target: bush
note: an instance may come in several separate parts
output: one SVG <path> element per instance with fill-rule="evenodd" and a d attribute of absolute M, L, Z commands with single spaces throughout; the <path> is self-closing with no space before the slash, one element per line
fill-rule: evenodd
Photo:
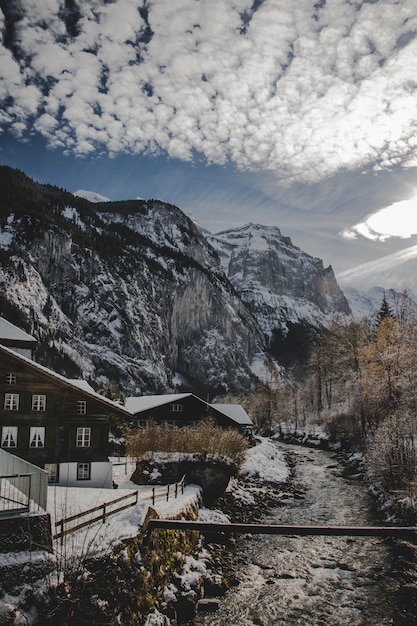
<path fill-rule="evenodd" d="M 206 455 L 215 455 L 228 458 L 238 467 L 243 463 L 248 445 L 247 439 L 235 430 L 226 430 L 216 426 L 213 420 L 208 419 L 203 421 L 196 427 L 179 428 L 166 424 L 160 424 L 150 421 L 145 429 L 130 435 L 127 439 L 127 454 L 139 460 L 148 452 L 189 453 L 198 453 Z"/>

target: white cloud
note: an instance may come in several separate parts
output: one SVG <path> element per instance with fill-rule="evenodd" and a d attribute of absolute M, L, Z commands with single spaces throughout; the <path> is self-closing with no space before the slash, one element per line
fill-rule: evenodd
<path fill-rule="evenodd" d="M 403 287 L 414 287 L 415 281 L 415 271 L 411 268 L 406 268 L 404 264 L 417 258 L 417 244 L 403 250 L 381 257 L 377 259 L 357 266 L 344 271 L 337 274 L 337 281 L 344 286 L 356 286 L 362 290 L 378 284 L 380 278 L 386 285 L 391 276 L 396 276 L 393 284 L 398 286 L 401 282 Z M 402 272 L 402 278 L 399 282 L 398 278 L 401 274 L 398 272 Z M 396 268 L 401 268 L 397 272 Z"/>
<path fill-rule="evenodd" d="M 21 19 L 15 23 L 13 37 L 14 58 L 4 41 L 0 48 L 1 72 L 0 97 L 8 106 L 0 118 L 0 123 L 20 134 L 34 126 L 51 144 L 79 154 L 106 151 L 113 153 L 163 150 L 170 156 L 190 161 L 196 153 L 217 164 L 232 161 L 241 169 L 260 169 L 274 171 L 282 180 L 312 182 L 341 170 L 367 166 L 385 168 L 394 165 L 410 166 L 416 164 L 417 122 L 415 115 L 417 36 L 416 0 L 385 0 L 360 4 L 344 0 L 335 0 L 316 10 L 314 0 L 264 0 L 255 11 L 252 0 L 186 0 L 147 2 L 140 0 L 118 0 L 105 4 L 98 0 L 84 0 L 71 15 L 60 0 L 24 0 Z M 370 224 L 367 236 L 375 232 Z"/>
<path fill-rule="evenodd" d="M 408 200 L 397 202 L 374 213 L 368 216 L 364 222 L 359 223 L 344 231 L 341 235 L 346 239 L 355 239 L 358 234 L 370 239 L 377 241 L 383 241 L 391 237 L 408 238 L 417 233 L 417 195 Z"/>

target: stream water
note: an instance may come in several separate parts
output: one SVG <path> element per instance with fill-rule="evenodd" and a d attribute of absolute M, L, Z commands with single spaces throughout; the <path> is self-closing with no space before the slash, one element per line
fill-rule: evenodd
<path fill-rule="evenodd" d="M 221 598 L 219 610 L 215 613 L 199 617 L 197 624 L 203 626 L 272 626 L 278 625 L 329 626 L 382 626 L 398 624 L 393 598 L 400 583 L 390 573 L 392 558 L 387 542 L 379 538 L 357 537 L 296 537 L 260 535 L 239 539 L 236 557 L 236 576 L 240 583 Z M 285 446 L 295 457 L 295 486 L 303 496 L 287 500 L 285 505 L 274 509 L 264 522 L 273 524 L 336 525 L 378 525 L 371 513 L 371 504 L 365 487 L 359 480 L 343 478 L 340 466 L 331 452 L 290 446 Z"/>

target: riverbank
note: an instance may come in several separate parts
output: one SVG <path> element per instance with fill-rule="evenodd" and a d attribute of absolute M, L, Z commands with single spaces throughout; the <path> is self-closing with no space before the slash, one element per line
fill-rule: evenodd
<path fill-rule="evenodd" d="M 269 624 L 273 623 L 298 624 L 301 620 L 310 626 L 317 624 L 384 626 L 417 626 L 417 604 L 416 545 L 410 541 L 354 538 L 336 539 L 322 538 L 275 540 L 253 537 L 241 537 L 226 555 L 226 570 L 235 586 L 227 593 L 227 602 L 220 600 L 217 612 L 210 616 L 199 615 L 195 624 L 201 626 L 224 626 L 228 624 Z M 325 451 L 326 445 L 318 446 L 309 442 L 306 447 L 283 444 L 293 468 L 290 484 L 293 496 L 287 499 L 285 507 L 280 508 L 280 496 L 277 492 L 278 506 L 263 502 L 259 510 L 244 509 L 242 520 L 240 510 L 234 509 L 238 521 L 265 521 L 278 523 L 321 524 L 329 521 L 341 525 L 379 525 L 385 516 L 363 481 L 363 467 L 360 456 L 342 451 Z M 317 476 L 317 456 L 327 460 Z M 282 546 L 274 558 L 274 545 Z M 332 487 L 326 496 L 328 479 Z M 330 608 L 340 604 L 340 612 Z M 328 545 L 332 545 L 332 552 L 328 552 Z M 277 599 L 282 598 L 281 606 Z"/>
<path fill-rule="evenodd" d="M 120 623 L 124 626 L 146 622 L 147 626 L 175 624 L 178 606 L 185 614 L 201 596 L 203 586 L 214 588 L 218 583 L 217 567 L 199 540 L 198 533 L 172 532 L 152 532 L 152 538 L 141 532 L 150 502 L 140 500 L 138 504 L 106 519 L 106 523 L 95 523 L 68 536 L 62 544 L 55 542 L 54 553 L 10 553 L 1 555 L 0 624 L 19 626 L 86 624 Z M 117 464 L 119 490 L 52 489 L 48 504 L 54 527 L 56 519 L 77 514 L 102 502 L 135 489 L 144 489 L 130 482 L 131 469 Z M 288 474 L 288 468 L 282 455 L 270 440 L 264 439 L 250 450 L 242 472 L 249 480 L 260 481 L 269 476 L 283 482 Z M 183 517 L 193 519 L 199 514 L 215 520 L 220 511 L 201 508 L 201 489 L 196 485 L 187 485 L 183 493 L 167 501 L 157 500 L 153 507 L 160 517 Z M 254 494 L 242 489 L 238 481 L 232 481 L 231 488 L 238 507 L 246 508 L 255 501 Z M 37 565 L 37 560 L 42 560 L 43 568 Z"/>

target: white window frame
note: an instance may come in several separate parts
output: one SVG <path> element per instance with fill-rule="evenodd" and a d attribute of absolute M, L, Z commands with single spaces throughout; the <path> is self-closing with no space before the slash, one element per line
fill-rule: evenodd
<path fill-rule="evenodd" d="M 83 415 L 87 413 L 87 402 L 84 400 L 78 400 L 77 403 L 77 411 L 78 415 Z"/>
<path fill-rule="evenodd" d="M 91 447 L 91 428 L 89 427 L 77 427 L 76 440 L 76 447 Z"/>
<path fill-rule="evenodd" d="M 17 411 L 19 408 L 19 394 L 13 393 L 5 393 L 4 406 L 4 410 Z"/>
<path fill-rule="evenodd" d="M 183 405 L 178 403 L 175 403 L 171 405 L 171 412 L 182 412 L 183 410 Z"/>
<path fill-rule="evenodd" d="M 6 375 L 6 384 L 11 385 L 15 385 L 16 383 L 17 378 L 15 373 L 11 372 L 7 374 Z"/>
<path fill-rule="evenodd" d="M 1 443 L 1 448 L 17 448 L 18 426 L 2 426 Z"/>
<path fill-rule="evenodd" d="M 90 480 L 91 478 L 91 463 L 87 462 L 79 462 L 81 463 L 77 463 L 77 480 Z"/>
<path fill-rule="evenodd" d="M 43 448 L 45 445 L 45 427 L 41 426 L 42 427 L 30 427 L 29 448 Z"/>
<path fill-rule="evenodd" d="M 32 396 L 32 411 L 41 412 L 46 410 L 46 395 L 44 394 L 35 394 L 33 395 Z"/>

